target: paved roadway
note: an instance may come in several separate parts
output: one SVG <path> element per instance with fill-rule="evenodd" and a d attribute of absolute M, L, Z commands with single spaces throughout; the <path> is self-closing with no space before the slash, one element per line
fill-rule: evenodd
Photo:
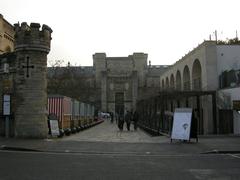
<path fill-rule="evenodd" d="M 0 139 L 0 144 L 2 148 L 0 151 L 0 180 L 13 180 L 17 179 L 30 180 L 53 180 L 51 179 L 66 180 L 70 179 L 111 180 L 128 180 L 182 179 L 190 180 L 194 179 L 199 180 L 218 180 L 236 180 L 240 179 L 240 154 L 238 154 L 240 149 L 240 137 L 204 137 L 199 139 L 199 143 L 192 142 L 188 143 L 175 141 L 171 144 L 169 138 L 164 136 L 152 137 L 140 130 L 127 132 L 125 129 L 121 134 L 116 127 L 116 124 L 112 124 L 108 122 L 104 123 L 74 135 L 60 139 L 43 140 L 22 140 L 16 139 L 12 140 Z M 218 150 L 224 153 L 210 153 Z M 30 150 L 38 150 L 36 153 Z M 27 148 L 25 150 L 20 148 Z"/>
<path fill-rule="evenodd" d="M 116 124 L 117 123 L 111 123 L 108 121 L 106 121 L 98 126 L 97 126 L 92 129 L 89 129 L 80 133 L 75 136 L 70 136 L 66 138 L 63 139 L 63 141 L 76 141 L 105 142 L 122 142 L 127 143 L 125 142 L 132 143 L 156 143 L 169 141 L 169 139 L 168 138 L 160 137 L 152 137 L 147 134 L 143 131 L 139 130 L 135 131 L 133 129 L 133 125 L 130 126 L 130 131 L 127 131 L 126 126 L 124 126 L 124 129 L 121 133 L 118 128 Z"/>

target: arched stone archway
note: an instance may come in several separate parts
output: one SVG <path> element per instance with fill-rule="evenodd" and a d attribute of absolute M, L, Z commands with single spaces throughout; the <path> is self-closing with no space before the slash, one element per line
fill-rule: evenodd
<path fill-rule="evenodd" d="M 178 70 L 176 74 L 176 89 L 178 90 L 182 90 L 181 79 L 181 74 L 179 70 Z"/>
<path fill-rule="evenodd" d="M 175 89 L 175 82 L 174 84 L 175 80 L 174 82 L 174 76 L 175 75 L 171 74 L 170 79 L 170 89 L 173 90 Z"/>
<path fill-rule="evenodd" d="M 169 89 L 169 79 L 170 78 L 166 77 L 166 89 Z"/>
<path fill-rule="evenodd" d="M 184 67 L 183 76 L 183 90 L 190 90 L 190 73 L 189 68 L 187 65 Z"/>
<path fill-rule="evenodd" d="M 201 79 L 202 72 L 201 65 L 198 59 L 196 59 L 193 64 L 192 71 L 192 89 L 195 90 L 201 90 L 202 88 L 202 77 Z"/>

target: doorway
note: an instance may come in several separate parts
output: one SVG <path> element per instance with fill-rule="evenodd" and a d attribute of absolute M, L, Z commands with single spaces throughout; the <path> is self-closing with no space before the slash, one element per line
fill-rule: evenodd
<path fill-rule="evenodd" d="M 124 93 L 122 92 L 118 92 L 116 93 L 115 94 L 115 114 L 119 114 L 118 115 L 123 117 L 124 115 Z"/>
<path fill-rule="evenodd" d="M 230 109 L 219 109 L 219 133 L 222 134 L 232 134 L 233 132 L 233 111 Z"/>

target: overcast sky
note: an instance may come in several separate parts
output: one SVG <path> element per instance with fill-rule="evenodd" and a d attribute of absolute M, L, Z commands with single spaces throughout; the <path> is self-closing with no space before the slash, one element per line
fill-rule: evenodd
<path fill-rule="evenodd" d="M 148 54 L 148 58 L 154 65 L 172 64 L 178 60 L 189 51 L 205 40 L 208 40 L 210 34 L 214 36 L 213 32 L 217 30 L 219 39 L 234 38 L 236 35 L 236 29 L 240 33 L 240 0 L 66 0 L 0 0 L 0 13 L 12 24 L 19 22 L 36 22 L 49 25 L 53 29 L 52 40 L 52 45 L 48 60 L 60 60 L 69 61 L 74 65 L 92 65 L 92 55 L 96 52 L 104 52 L 109 56 L 127 56 L 135 52 L 143 52 Z"/>

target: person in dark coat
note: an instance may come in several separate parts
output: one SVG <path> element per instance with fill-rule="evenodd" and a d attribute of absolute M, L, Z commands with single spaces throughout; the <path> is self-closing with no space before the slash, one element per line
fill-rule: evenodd
<path fill-rule="evenodd" d="M 137 125 L 139 117 L 138 113 L 137 112 L 136 110 L 133 115 L 134 131 L 135 130 L 137 130 Z"/>
<path fill-rule="evenodd" d="M 113 123 L 114 117 L 113 112 L 108 113 L 110 114 L 111 122 L 112 123 Z"/>
<path fill-rule="evenodd" d="M 127 113 L 125 115 L 125 121 L 127 126 L 127 130 L 130 131 L 131 118 L 131 114 L 128 110 Z"/>
<path fill-rule="evenodd" d="M 121 132 L 123 129 L 124 121 L 124 117 L 122 115 L 118 115 L 118 127 Z"/>

